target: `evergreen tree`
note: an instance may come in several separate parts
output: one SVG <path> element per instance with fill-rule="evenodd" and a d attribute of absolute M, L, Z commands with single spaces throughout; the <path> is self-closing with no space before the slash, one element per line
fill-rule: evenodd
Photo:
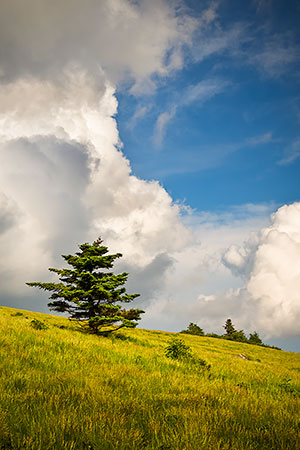
<path fill-rule="evenodd" d="M 225 324 L 223 328 L 225 329 L 227 337 L 228 336 L 232 336 L 236 331 L 234 327 L 230 318 L 228 319 L 227 319 Z"/>
<path fill-rule="evenodd" d="M 252 332 L 254 333 L 250 333 L 248 341 L 250 344 L 257 345 L 263 345 L 263 343 L 261 339 L 256 331 Z"/>
<path fill-rule="evenodd" d="M 225 324 L 223 328 L 225 329 L 226 333 L 227 334 L 223 335 L 223 338 L 230 340 L 242 342 L 248 342 L 248 340 L 244 332 L 244 330 L 236 330 L 233 324 L 232 323 L 231 319 L 227 319 Z"/>
<path fill-rule="evenodd" d="M 181 333 L 196 335 L 204 336 L 204 332 L 202 328 L 200 328 L 197 324 L 193 323 L 190 323 L 187 329 L 188 330 L 182 330 Z"/>
<path fill-rule="evenodd" d="M 50 298 L 52 302 L 48 303 L 49 309 L 59 312 L 68 312 L 70 317 L 91 333 L 104 334 L 126 327 L 134 328 L 144 311 L 137 309 L 123 310 L 119 302 L 129 303 L 140 294 L 127 295 L 125 285 L 129 273 L 123 273 L 116 275 L 109 271 L 113 266 L 114 261 L 123 255 L 119 253 L 108 255 L 108 248 L 101 243 L 103 242 L 100 238 L 92 244 L 85 243 L 79 246 L 80 251 L 72 255 L 61 255 L 72 268 L 64 269 L 49 268 L 49 271 L 56 273 L 59 277 L 60 283 L 31 282 L 26 284 L 48 291 L 52 291 Z"/>
<path fill-rule="evenodd" d="M 245 334 L 244 330 L 238 330 L 240 331 L 235 330 L 231 335 L 229 335 L 228 339 L 231 340 L 242 342 L 248 343 L 248 340 Z"/>

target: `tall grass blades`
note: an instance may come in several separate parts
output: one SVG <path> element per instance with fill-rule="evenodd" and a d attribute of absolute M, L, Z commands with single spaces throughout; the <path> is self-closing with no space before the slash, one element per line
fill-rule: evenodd
<path fill-rule="evenodd" d="M 190 347 L 193 358 L 204 361 L 211 366 L 209 370 L 191 362 L 190 358 L 176 359 L 166 357 L 165 350 L 174 334 L 170 333 L 137 329 L 107 338 L 82 333 L 66 319 L 44 314 L 14 310 L 2 307 L 0 311 L 0 370 L 1 374 L 0 395 L 0 449 L 45 450 L 126 450 L 156 449 L 187 450 L 300 450 L 300 355 L 231 341 L 188 335 L 184 335 L 184 345 Z M 31 324 L 34 319 L 47 325 L 47 330 L 34 329 Z"/>

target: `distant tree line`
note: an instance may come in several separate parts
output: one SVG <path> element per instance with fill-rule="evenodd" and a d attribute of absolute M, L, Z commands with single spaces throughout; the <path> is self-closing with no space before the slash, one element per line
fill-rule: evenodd
<path fill-rule="evenodd" d="M 221 335 L 214 333 L 205 333 L 201 327 L 196 324 L 191 322 L 186 330 L 182 330 L 180 333 L 188 334 L 193 335 L 210 337 L 246 343 L 259 346 L 277 349 L 281 350 L 279 347 L 271 346 L 264 344 L 259 335 L 256 331 L 249 334 L 249 337 L 246 336 L 244 330 L 237 330 L 233 324 L 231 318 L 227 319 L 223 328 L 225 329 L 225 333 Z"/>

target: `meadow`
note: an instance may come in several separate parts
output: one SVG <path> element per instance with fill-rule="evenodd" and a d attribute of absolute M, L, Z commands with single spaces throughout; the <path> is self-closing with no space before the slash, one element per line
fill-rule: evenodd
<path fill-rule="evenodd" d="M 165 357 L 165 349 L 175 333 L 137 329 L 119 332 L 111 337 L 100 337 L 82 333 L 68 319 L 50 315 L 1 307 L 0 312 L 0 449 L 45 450 L 75 449 L 98 450 L 139 450 L 146 449 L 175 450 L 300 450 L 300 354 L 287 352 L 224 340 L 182 334 L 176 335 L 191 347 L 193 355 L 207 361 L 211 368 Z M 34 329 L 31 322 L 34 318 L 49 326 L 44 330 Z M 240 358 L 241 353 L 248 359 Z"/>

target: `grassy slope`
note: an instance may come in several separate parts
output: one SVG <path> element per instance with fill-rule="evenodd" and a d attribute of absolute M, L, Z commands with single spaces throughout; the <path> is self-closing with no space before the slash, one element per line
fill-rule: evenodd
<path fill-rule="evenodd" d="M 286 352 L 210 338 L 181 335 L 185 342 L 192 347 L 194 353 L 211 364 L 210 371 L 190 366 L 186 363 L 169 360 L 164 356 L 164 349 L 173 334 L 139 329 L 121 332 L 127 339 L 98 337 L 79 333 L 67 319 L 22 310 L 24 316 L 13 316 L 18 310 L 2 307 L 0 311 L 0 369 L 1 373 L 0 400 L 0 449 L 77 449 L 104 450 L 129 449 L 194 450 L 300 449 L 300 354 Z M 49 326 L 49 330 L 41 331 L 31 328 L 30 321 L 34 318 L 45 321 Z M 240 353 L 248 355 L 251 360 L 244 360 L 238 357 Z"/>

